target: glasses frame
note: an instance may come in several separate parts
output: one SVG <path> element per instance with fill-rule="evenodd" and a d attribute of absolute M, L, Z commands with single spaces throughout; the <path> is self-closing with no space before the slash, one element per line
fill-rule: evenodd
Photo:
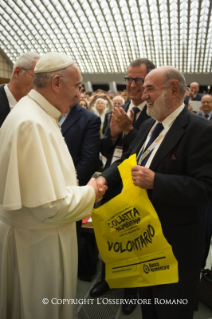
<path fill-rule="evenodd" d="M 32 76 L 33 76 L 34 79 L 34 74 L 30 72 L 26 69 L 21 67 L 21 69 L 22 69 L 26 72 L 30 74 Z"/>
<path fill-rule="evenodd" d="M 127 83 L 128 84 L 132 84 L 133 80 L 135 83 L 136 84 L 143 84 L 144 83 L 144 79 L 142 78 L 134 78 L 126 76 L 124 76 L 126 84 Z"/>

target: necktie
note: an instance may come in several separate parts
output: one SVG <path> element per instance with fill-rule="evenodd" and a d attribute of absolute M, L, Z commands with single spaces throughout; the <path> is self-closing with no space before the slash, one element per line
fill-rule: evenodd
<path fill-rule="evenodd" d="M 159 135 L 161 131 L 162 131 L 164 127 L 163 127 L 162 123 L 157 123 L 157 124 L 154 129 L 152 133 L 148 143 L 147 145 L 141 154 L 138 159 L 138 161 L 140 157 L 148 148 L 154 141 Z M 152 151 L 150 151 L 150 152 L 143 160 L 140 165 L 143 166 L 145 166 L 149 158 Z"/>
<path fill-rule="evenodd" d="M 133 124 L 132 122 L 134 128 L 135 125 L 136 119 L 136 117 L 137 113 L 141 110 L 137 107 L 133 107 L 132 109 L 134 112 Z"/>
<path fill-rule="evenodd" d="M 204 114 L 204 116 L 207 120 L 209 117 L 209 115 L 208 114 Z"/>

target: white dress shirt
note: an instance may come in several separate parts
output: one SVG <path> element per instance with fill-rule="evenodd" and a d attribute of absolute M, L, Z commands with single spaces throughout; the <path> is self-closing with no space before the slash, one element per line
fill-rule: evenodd
<path fill-rule="evenodd" d="M 184 102 L 181 106 L 174 111 L 162 121 L 162 123 L 165 131 L 166 127 L 168 129 L 166 133 L 168 132 L 178 115 L 181 113 L 184 108 Z M 160 140 L 152 151 L 150 156 L 145 166 L 145 167 L 149 168 L 152 161 L 163 140 L 164 137 L 160 139 Z M 151 136 L 151 133 L 155 126 L 157 125 L 158 121 L 156 121 L 150 131 L 145 142 L 142 146 L 141 150 L 139 151 L 139 155 L 140 153 L 146 146 Z M 163 133 L 163 132 L 164 131 L 160 132 Z"/>
<path fill-rule="evenodd" d="M 144 108 L 146 104 L 146 101 L 143 102 L 137 106 L 134 105 L 132 100 L 131 102 L 128 109 L 127 114 L 129 117 L 130 115 L 130 110 L 134 107 L 138 107 L 140 110 L 141 111 L 137 113 L 136 116 L 136 120 L 137 120 L 140 114 L 140 113 Z"/>

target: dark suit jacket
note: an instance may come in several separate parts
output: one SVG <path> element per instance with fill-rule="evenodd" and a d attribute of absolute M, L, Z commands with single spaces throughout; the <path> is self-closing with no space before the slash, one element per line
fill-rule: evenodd
<path fill-rule="evenodd" d="M 5 85 L 1 85 L 3 86 L 0 86 L 0 128 L 3 123 L 8 114 L 9 114 L 10 110 L 9 102 L 8 101 L 4 88 Z"/>
<path fill-rule="evenodd" d="M 108 125 L 109 119 L 108 121 L 108 116 L 112 114 L 112 112 L 109 112 L 105 114 L 105 117 L 103 125 L 102 133 L 104 134 L 106 129 Z"/>
<path fill-rule="evenodd" d="M 153 287 L 153 291 L 154 297 L 167 299 L 180 298 L 188 299 L 188 306 L 191 314 L 194 308 L 194 302 L 197 292 L 199 280 L 199 275 L 201 259 L 203 254 L 204 228 L 204 214 L 207 203 L 212 202 L 212 171 L 211 167 L 212 159 L 212 145 L 211 141 L 212 131 L 212 125 L 210 121 L 206 121 L 184 108 L 171 127 L 153 158 L 150 168 L 155 174 L 153 190 L 148 190 L 148 195 L 159 217 L 164 235 L 172 247 L 174 254 L 178 261 L 179 271 L 179 283 L 175 284 L 157 286 Z M 120 177 L 117 165 L 127 158 L 131 154 L 138 153 L 154 123 L 154 119 L 149 119 L 141 126 L 136 138 L 131 145 L 127 153 L 124 154 L 122 158 L 114 163 L 105 171 L 101 174 L 107 179 L 108 188 L 115 188 L 120 182 Z M 170 306 L 163 307 L 160 318 L 191 318 L 190 315 L 186 317 L 178 315 L 173 317 L 169 312 Z"/>
<path fill-rule="evenodd" d="M 105 166 L 105 169 L 109 167 L 111 163 L 115 147 L 118 146 L 123 146 L 123 152 L 125 152 L 128 150 L 129 146 L 136 136 L 141 124 L 146 120 L 150 118 L 149 117 L 146 113 L 146 109 L 147 107 L 145 106 L 141 113 L 136 121 L 135 126 L 131 132 L 125 136 L 123 138 L 123 134 L 121 132 L 118 137 L 114 145 L 111 138 L 110 129 L 110 122 L 109 120 L 105 131 L 105 133 L 101 140 L 101 154 L 107 158 L 107 162 Z M 122 106 L 122 107 L 127 113 L 130 103 L 130 101 Z"/>
<path fill-rule="evenodd" d="M 78 105 L 74 106 L 64 122 L 61 127 L 62 133 L 64 137 L 75 166 L 77 171 L 78 180 L 80 185 L 86 185 L 89 180 L 94 173 L 98 169 L 99 163 L 100 141 L 100 129 L 101 121 L 99 117 L 86 109 L 82 108 L 80 104 L 76 104 Z"/>
<path fill-rule="evenodd" d="M 196 95 L 192 100 L 193 101 L 201 101 L 202 97 L 202 95 L 198 93 Z M 190 99 L 190 96 L 186 96 L 184 100 L 184 104 L 188 107 L 188 103 Z"/>

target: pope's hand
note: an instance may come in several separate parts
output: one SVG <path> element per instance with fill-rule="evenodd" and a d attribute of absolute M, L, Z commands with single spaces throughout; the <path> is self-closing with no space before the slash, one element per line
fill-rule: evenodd
<path fill-rule="evenodd" d="M 108 186 L 104 185 L 106 184 L 99 181 L 100 178 L 96 179 L 95 178 L 91 178 L 89 182 L 86 184 L 89 185 L 94 188 L 96 195 L 95 203 L 96 201 L 96 203 L 100 201 L 103 197 L 103 196 L 108 188 L 106 187 Z"/>

